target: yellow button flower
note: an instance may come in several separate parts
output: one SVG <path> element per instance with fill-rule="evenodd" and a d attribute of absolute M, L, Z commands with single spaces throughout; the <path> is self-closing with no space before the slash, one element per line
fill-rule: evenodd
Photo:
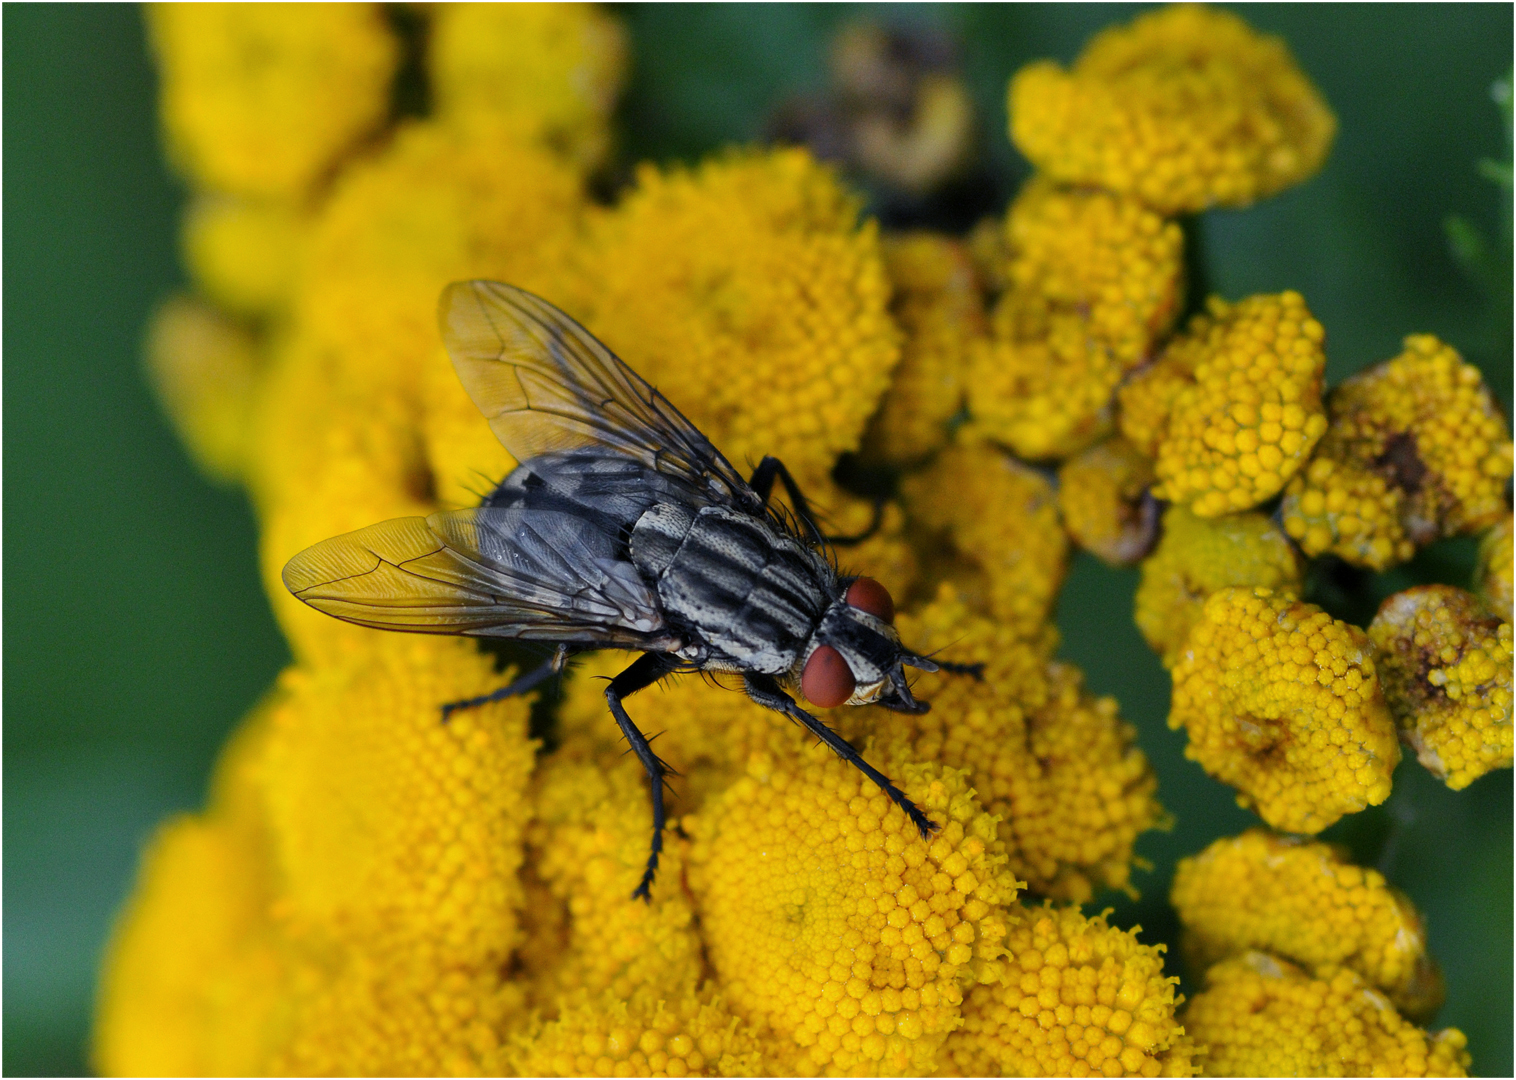
<path fill-rule="evenodd" d="M 1153 342 L 1175 318 L 1181 290 L 1182 236 L 1177 226 L 1133 201 L 1097 191 L 1066 190 L 1035 178 L 1013 205 L 1006 222 L 1007 286 L 991 318 L 991 336 L 971 349 L 968 383 L 970 411 L 979 429 L 1029 459 L 1066 456 L 1088 444 L 1109 424 L 1111 398 L 1123 372 L 1144 360 Z"/>
<path fill-rule="evenodd" d="M 904 478 L 902 492 L 910 518 L 938 536 L 938 563 L 998 620 L 1016 626 L 1029 635 L 1038 632 L 1047 618 L 1067 568 L 1067 539 L 1059 523 L 1055 492 L 1043 475 L 986 443 L 966 442 L 943 451 L 928 469 Z"/>
<path fill-rule="evenodd" d="M 399 48 L 377 4 L 316 5 L 154 4 L 148 10 L 148 26 L 161 77 L 160 110 L 171 159 L 197 185 L 239 195 L 296 198 L 305 194 L 345 151 L 386 119 L 391 79 L 399 59 Z"/>
<path fill-rule="evenodd" d="M 1172 362 L 1192 364 L 1186 385 L 1173 386 L 1174 366 L 1161 364 L 1155 374 L 1160 386 L 1147 393 L 1122 399 L 1126 410 L 1166 398 L 1172 402 L 1156 444 L 1157 497 L 1184 504 L 1201 517 L 1211 517 L 1254 507 L 1278 493 L 1303 465 L 1328 426 L 1320 397 L 1325 358 L 1322 346 L 1324 332 L 1297 292 L 1257 296 L 1232 304 L 1212 297 L 1206 313 L 1196 317 L 1167 352 Z M 1140 448 L 1146 443 L 1141 432 L 1127 431 Z"/>
<path fill-rule="evenodd" d="M 1474 584 L 1475 591 L 1491 609 L 1508 622 L 1512 622 L 1513 600 L 1513 517 L 1508 513 L 1502 521 L 1486 532 L 1481 540 Z"/>
<path fill-rule="evenodd" d="M 1075 908 L 1045 906 L 1020 909 L 1007 937 L 1008 960 L 999 982 L 971 988 L 963 1005 L 964 1025 L 949 1041 L 950 1058 L 958 1075 L 1051 1076 L 1192 1076 L 1199 1052 L 1175 1016 L 1178 979 L 1164 976 L 1162 947 L 1140 944 L 1135 933 L 1109 927 L 1103 915 L 1088 919 Z"/>
<path fill-rule="evenodd" d="M 1507 427 L 1477 368 L 1464 362 L 1454 350 L 1430 335 L 1411 335 L 1401 355 L 1352 377 L 1332 392 L 1329 404 L 1332 422 L 1308 469 L 1291 483 L 1283 506 L 1284 526 L 1310 556 L 1330 551 L 1350 562 L 1379 571 L 1411 557 L 1416 548 L 1438 538 L 1484 529 L 1510 513 L 1504 495 L 1512 473 L 1512 447 Z"/>
<path fill-rule="evenodd" d="M 1074 541 L 1112 566 L 1132 565 L 1148 553 L 1158 533 L 1157 505 L 1147 493 L 1153 481 L 1152 462 L 1119 435 L 1099 443 L 1066 461 L 1058 471 L 1058 502 L 1064 526 Z"/>
<path fill-rule="evenodd" d="M 182 227 L 181 244 L 185 264 L 201 292 L 229 313 L 254 320 L 281 312 L 288 306 L 297 282 L 309 223 L 295 204 L 278 200 L 256 200 L 211 194 L 199 196 L 187 209 Z"/>
<path fill-rule="evenodd" d="M 888 314 L 889 289 L 875 223 L 858 221 L 859 204 L 830 171 L 799 149 L 733 154 L 690 170 L 641 168 L 635 188 L 614 212 L 602 217 L 583 251 L 588 271 L 584 288 L 585 324 L 647 380 L 660 388 L 740 469 L 770 453 L 782 459 L 805 491 L 822 485 L 840 452 L 856 449 L 900 357 L 899 334 Z"/>
<path fill-rule="evenodd" d="M 1188 730 L 1186 754 L 1214 776 L 1238 789 L 1238 804 L 1255 809 L 1266 822 L 1286 832 L 1317 833 L 1346 814 L 1383 802 L 1390 792 L 1391 775 L 1400 758 L 1393 722 L 1381 695 L 1370 644 L 1361 630 L 1333 619 L 1318 608 L 1265 588 L 1225 588 L 1210 596 L 1175 671 L 1169 726 Z"/>
<path fill-rule="evenodd" d="M 1512 624 L 1494 615 L 1472 594 L 1449 586 L 1431 585 L 1411 588 L 1386 599 L 1369 628 L 1386 700 L 1401 730 L 1401 739 L 1417 753 L 1419 762 L 1457 791 L 1494 768 L 1511 768 L 1513 753 L 1512 708 Z"/>
<path fill-rule="evenodd" d="M 941 827 L 928 842 L 871 781 L 818 745 L 776 756 L 755 755 L 742 778 L 683 822 L 693 841 L 689 857 L 688 884 L 700 910 L 710 963 L 736 1015 L 773 1031 L 769 1046 L 775 1072 L 915 1073 L 934 1070 L 944 1039 L 957 1028 L 965 988 L 997 976 L 1006 928 L 1005 908 L 1017 889 L 996 835 L 994 818 L 982 810 L 963 773 L 947 767 L 881 760 L 879 764 Z"/>
<path fill-rule="evenodd" d="M 901 464 L 920 462 L 948 441 L 948 422 L 963 409 L 966 357 L 971 342 L 983 334 L 985 317 L 976 275 L 965 247 L 956 241 L 935 234 L 920 232 L 884 239 L 883 254 L 892 289 L 891 312 L 904 334 L 901 360 L 865 438 L 865 452 L 871 459 Z"/>
<path fill-rule="evenodd" d="M 1141 579 L 1136 591 L 1134 620 L 1149 644 L 1162 658 L 1165 666 L 1171 668 L 1182 658 L 1192 628 L 1199 621 L 1205 600 L 1212 593 L 1226 586 L 1261 586 L 1296 595 L 1302 587 L 1302 570 L 1299 558 L 1283 534 L 1261 513 L 1242 513 L 1208 519 L 1197 517 L 1179 504 L 1167 508 L 1162 519 L 1162 537 L 1153 554 L 1141 563 Z"/>
<path fill-rule="evenodd" d="M 1325 967 L 1314 977 L 1286 962 L 1260 952 L 1250 952 L 1210 968 L 1206 988 L 1192 1000 L 1182 1016 L 1188 1035 L 1208 1051 L 1199 1063 L 1209 1076 L 1466 1076 L 1470 1062 L 1464 1035 L 1454 1027 L 1431 1034 L 1402 1019 L 1386 997 L 1349 968 Z"/>
<path fill-rule="evenodd" d="M 626 34 L 619 21 L 589 4 L 511 4 L 461 3 L 435 7 L 428 40 L 428 58 L 435 112 L 444 123 L 498 128 L 523 141 L 545 146 L 585 169 L 599 165 L 610 146 L 609 117 L 625 79 L 628 64 Z"/>
<path fill-rule="evenodd" d="M 1283 837 L 1259 828 L 1217 841 L 1196 856 L 1178 862 L 1170 897 L 1185 929 L 1186 959 L 1198 974 L 1220 959 L 1255 948 L 1312 968 L 1330 964 L 1350 968 L 1386 994 L 1401 1013 L 1417 1020 L 1432 1017 L 1444 999 L 1441 977 L 1426 950 L 1426 935 L 1421 917 L 1405 896 L 1389 886 L 1380 873 L 1350 864 L 1333 846 Z"/>
<path fill-rule="evenodd" d="M 1174 5 L 1139 16 L 1128 26 L 1108 29 L 1094 38 L 1068 73 L 1048 60 L 1026 66 L 1012 80 L 1008 91 L 1012 141 L 1037 167 L 1061 182 L 1091 185 L 1139 198 L 1163 214 L 1195 213 L 1213 206 L 1243 206 L 1305 180 L 1322 165 L 1335 131 L 1335 117 L 1278 38 L 1259 35 L 1232 13 L 1198 5 Z"/>
<path fill-rule="evenodd" d="M 1085 902 L 1100 888 L 1129 888 L 1135 838 L 1163 820 L 1151 766 L 1136 744 L 1134 730 L 1121 719 L 1115 699 L 1091 696 L 1077 667 L 1048 660 L 1056 642 L 1050 627 L 1030 642 L 1018 627 L 974 615 L 957 592 L 946 586 L 933 604 L 898 618 L 904 637 L 925 652 L 940 648 L 945 659 L 985 665 L 982 681 L 953 675 L 923 675 L 917 684 L 920 695 L 934 706 L 928 714 L 870 721 L 865 714 L 836 716 L 842 730 L 856 741 L 870 734 L 893 754 L 963 768 L 987 810 L 999 817 L 998 833 L 1010 858 L 1010 869 L 1037 894 Z"/>

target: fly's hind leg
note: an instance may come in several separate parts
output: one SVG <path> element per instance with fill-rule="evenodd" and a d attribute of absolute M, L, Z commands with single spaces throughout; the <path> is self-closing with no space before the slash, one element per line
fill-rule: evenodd
<path fill-rule="evenodd" d="M 559 645 L 552 656 L 537 667 L 517 678 L 508 685 L 485 695 L 448 703 L 441 706 L 441 718 L 443 723 L 447 723 L 453 713 L 462 709 L 473 708 L 529 692 L 554 675 L 562 671 L 568 656 L 567 646 Z"/>
<path fill-rule="evenodd" d="M 650 782 L 653 816 L 653 833 L 650 853 L 643 876 L 632 896 L 650 903 L 650 887 L 657 870 L 665 821 L 664 794 L 665 776 L 672 771 L 652 750 L 647 739 L 630 718 L 621 702 L 624 698 L 652 684 L 677 669 L 678 661 L 662 653 L 645 653 L 609 682 L 605 694 L 609 708 L 618 725 L 645 769 Z"/>
<path fill-rule="evenodd" d="M 880 788 L 898 806 L 903 810 L 918 829 L 923 839 L 927 839 L 937 827 L 911 799 L 885 776 L 863 759 L 856 749 L 821 720 L 799 707 L 771 676 L 754 673 L 743 673 L 745 689 L 751 699 L 759 704 L 784 714 L 803 725 L 843 759 L 857 768 Z"/>

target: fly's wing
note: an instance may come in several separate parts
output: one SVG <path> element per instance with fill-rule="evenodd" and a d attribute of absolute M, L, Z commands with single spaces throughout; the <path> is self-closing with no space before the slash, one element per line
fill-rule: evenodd
<path fill-rule="evenodd" d="M 488 281 L 470 281 L 451 284 L 442 293 L 439 314 L 443 339 L 463 385 L 505 448 L 522 464 L 544 456 L 590 451 L 623 457 L 678 483 L 698 505 L 719 503 L 758 507 L 757 497 L 716 448 L 662 396 L 574 320 L 546 301 L 515 287 Z"/>
<path fill-rule="evenodd" d="M 541 510 L 482 508 L 391 520 L 318 543 L 294 556 L 283 570 L 284 585 L 298 598 L 325 613 L 356 624 L 383 629 L 665 650 L 677 645 L 657 607 L 655 598 L 630 563 L 615 558 L 616 540 L 573 514 Z"/>

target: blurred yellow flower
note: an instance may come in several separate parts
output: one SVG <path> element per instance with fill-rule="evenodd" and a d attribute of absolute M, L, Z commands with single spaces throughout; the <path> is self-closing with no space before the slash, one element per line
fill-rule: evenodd
<path fill-rule="evenodd" d="M 1158 534 L 1158 507 L 1148 493 L 1154 477 L 1151 461 L 1118 434 L 1093 446 L 1064 462 L 1058 472 L 1058 503 L 1064 527 L 1075 542 L 1111 566 L 1130 565 L 1144 558 Z"/>
<path fill-rule="evenodd" d="M 1169 726 L 1186 728 L 1190 739 L 1185 753 L 1211 774 L 1238 789 L 1238 805 L 1254 808 L 1267 823 L 1288 832 L 1317 833 L 1344 815 L 1385 801 L 1400 754 L 1391 718 L 1380 691 L 1371 647 L 1362 630 L 1335 620 L 1320 609 L 1265 588 L 1225 588 L 1210 595 L 1173 672 L 1174 681 Z"/>
<path fill-rule="evenodd" d="M 1243 206 L 1305 180 L 1321 166 L 1335 132 L 1335 118 L 1280 39 L 1257 34 L 1233 13 L 1188 3 L 1144 13 L 1128 26 L 1107 29 L 1092 40 L 1068 73 L 1048 60 L 1023 67 L 1009 85 L 1011 138 L 1035 166 L 1060 182 L 1091 185 L 1136 197 L 1164 214 L 1194 213 L 1212 206 Z"/>
<path fill-rule="evenodd" d="M 201 293 L 226 311 L 249 320 L 280 313 L 289 304 L 298 283 L 307 222 L 302 211 L 289 201 L 249 199 L 217 194 L 201 194 L 189 205 L 183 222 L 181 240 L 184 262 Z"/>
<path fill-rule="evenodd" d="M 1181 505 L 1171 505 L 1162 517 L 1162 537 L 1153 553 L 1141 563 L 1141 578 L 1135 594 L 1134 621 L 1149 644 L 1161 657 L 1166 667 L 1172 668 L 1183 656 L 1193 627 L 1199 620 L 1207 596 L 1227 586 L 1261 586 L 1289 594 L 1299 594 L 1302 584 L 1301 562 L 1285 536 L 1261 513 L 1232 514 L 1209 519 L 1197 517 Z"/>
<path fill-rule="evenodd" d="M 1307 470 L 1291 481 L 1282 510 L 1285 527 L 1309 556 L 1331 551 L 1349 562 L 1379 570 L 1410 558 L 1416 548 L 1441 537 L 1482 530 L 1510 513 L 1504 497 L 1513 469 L 1510 433 L 1477 368 L 1464 362 L 1455 350 L 1429 335 L 1411 335 L 1400 356 L 1357 374 L 1332 391 L 1329 403 L 1331 423 Z"/>
<path fill-rule="evenodd" d="M 1431 1018 L 1443 1002 L 1443 986 L 1437 969 L 1426 950 L 1426 935 L 1421 916 L 1406 897 L 1390 887 L 1379 872 L 1351 865 L 1330 845 L 1277 835 L 1263 829 L 1252 829 L 1237 837 L 1220 839 L 1196 856 L 1178 862 L 1170 898 L 1183 925 L 1186 960 L 1197 975 L 1221 959 L 1255 948 L 1313 969 L 1330 964 L 1350 968 L 1386 994 L 1402 1013 L 1414 1019 Z"/>
<path fill-rule="evenodd" d="M 1492 614 L 1473 594 L 1450 586 L 1427 585 L 1399 592 L 1385 600 L 1367 632 L 1374 646 L 1385 698 L 1400 728 L 1402 740 L 1416 752 L 1419 762 L 1456 791 L 1494 768 L 1511 768 L 1513 751 L 1512 708 L 1512 624 Z"/>
<path fill-rule="evenodd" d="M 1430 1034 L 1401 1018 L 1387 998 L 1351 969 L 1324 965 L 1315 976 L 1265 953 L 1249 952 L 1211 967 L 1204 990 L 1197 994 L 1181 1016 L 1190 1037 L 1208 1049 L 1200 1063 L 1207 1076 L 1339 1075 L 1344 1076 L 1466 1076 L 1470 1062 L 1464 1034 L 1453 1028 Z"/>
<path fill-rule="evenodd" d="M 1513 600 L 1513 517 L 1508 512 L 1501 521 L 1485 533 L 1481 541 L 1474 585 L 1475 591 L 1506 622 L 1512 622 Z"/>

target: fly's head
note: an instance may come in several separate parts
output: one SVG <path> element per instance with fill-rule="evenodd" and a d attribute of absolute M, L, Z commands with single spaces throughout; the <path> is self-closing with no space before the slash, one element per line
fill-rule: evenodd
<path fill-rule="evenodd" d="M 878 581 L 863 577 L 842 580 L 842 595 L 829 606 L 811 639 L 800 666 L 800 688 L 806 699 L 820 709 L 844 705 L 880 704 L 899 712 L 922 713 L 930 706 L 913 698 L 903 671 L 906 666 L 934 672 L 938 665 L 905 649 L 893 624 L 894 606 L 888 591 Z"/>

